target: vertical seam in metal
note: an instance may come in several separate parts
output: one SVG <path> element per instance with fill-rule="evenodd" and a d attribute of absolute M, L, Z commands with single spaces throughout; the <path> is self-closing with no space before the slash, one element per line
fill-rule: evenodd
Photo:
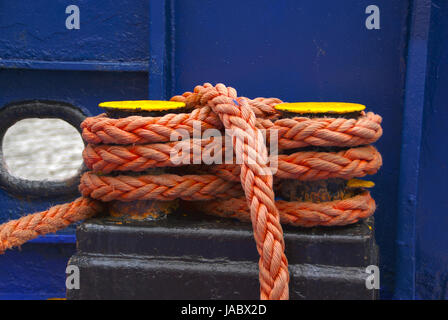
<path fill-rule="evenodd" d="M 166 0 L 150 0 L 149 3 L 149 59 L 148 82 L 149 99 L 156 99 L 165 100 L 167 91 L 167 37 L 167 10 Z"/>
<path fill-rule="evenodd" d="M 175 83 L 175 4 L 174 0 L 168 0 L 167 3 L 167 38 L 167 77 L 166 94 L 167 98 L 168 98 L 174 95 Z"/>
<path fill-rule="evenodd" d="M 427 72 L 428 34 L 429 30 L 431 7 L 431 0 L 413 0 L 412 5 L 407 56 L 407 67 L 405 87 L 403 115 L 402 144 L 401 150 L 398 204 L 396 252 L 397 256 L 396 263 L 396 281 L 394 297 L 398 299 L 415 299 L 415 220 L 416 216 L 421 146 L 422 140 L 422 130 L 425 99 L 425 89 Z"/>

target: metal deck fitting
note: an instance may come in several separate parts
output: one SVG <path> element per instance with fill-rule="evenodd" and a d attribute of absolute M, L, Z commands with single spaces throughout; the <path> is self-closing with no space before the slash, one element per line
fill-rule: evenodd
<path fill-rule="evenodd" d="M 78 252 L 69 260 L 69 265 L 77 265 L 80 270 L 80 290 L 67 290 L 67 298 L 71 300 L 84 299 L 259 299 L 258 256 L 250 224 L 230 219 L 221 219 L 199 214 L 178 212 L 163 220 L 145 222 L 135 221 L 123 224 L 112 218 L 90 220 L 79 227 L 77 231 Z M 378 264 L 378 253 L 374 238 L 373 220 L 369 219 L 350 226 L 334 228 L 308 228 L 284 227 L 285 240 L 291 278 L 290 285 L 290 299 L 375 299 L 378 291 L 366 289 L 366 266 Z"/>

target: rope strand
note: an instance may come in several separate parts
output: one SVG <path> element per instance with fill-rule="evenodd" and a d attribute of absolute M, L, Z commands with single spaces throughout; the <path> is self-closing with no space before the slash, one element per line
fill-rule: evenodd
<path fill-rule="evenodd" d="M 87 198 L 80 197 L 73 202 L 55 206 L 46 211 L 36 213 L 25 216 L 19 219 L 10 221 L 0 225 L 0 253 L 15 246 L 19 246 L 28 241 L 45 234 L 52 233 L 65 228 L 71 224 L 92 217 L 101 211 L 102 205 L 100 202 Z"/>

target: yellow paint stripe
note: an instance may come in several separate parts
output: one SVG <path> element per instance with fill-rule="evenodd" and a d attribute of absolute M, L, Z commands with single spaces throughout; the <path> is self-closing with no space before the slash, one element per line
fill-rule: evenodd
<path fill-rule="evenodd" d="M 170 101 L 150 100 L 136 100 L 132 101 L 113 101 L 103 102 L 99 104 L 99 107 L 106 108 L 125 110 L 132 110 L 153 111 L 160 111 L 171 110 L 185 107 L 185 103 L 181 102 Z"/>
<path fill-rule="evenodd" d="M 366 108 L 364 105 L 352 103 L 332 102 L 298 102 L 294 103 L 284 103 L 276 105 L 275 110 L 297 113 L 303 114 L 310 113 L 335 113 L 340 114 L 356 112 L 362 111 Z"/>
<path fill-rule="evenodd" d="M 361 187 L 362 188 L 373 188 L 375 185 L 375 183 L 371 181 L 369 181 L 358 179 L 352 179 L 347 182 L 347 186 L 353 188 Z"/>

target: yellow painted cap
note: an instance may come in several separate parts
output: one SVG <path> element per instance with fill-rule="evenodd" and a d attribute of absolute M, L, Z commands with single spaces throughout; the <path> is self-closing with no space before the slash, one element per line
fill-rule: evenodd
<path fill-rule="evenodd" d="M 366 106 L 359 104 L 352 103 L 332 102 L 297 102 L 293 103 L 284 103 L 276 105 L 275 108 L 276 110 L 295 113 L 305 114 L 310 113 L 317 113 L 315 114 L 324 113 L 331 113 L 342 114 L 346 113 L 359 112 L 364 110 Z"/>
<path fill-rule="evenodd" d="M 99 104 L 99 107 L 106 108 L 122 110 L 131 110 L 152 111 L 159 111 L 172 110 L 182 108 L 186 106 L 183 102 L 170 101 L 150 100 L 136 100 L 132 101 L 113 101 L 103 102 Z"/>
<path fill-rule="evenodd" d="M 369 181 L 358 179 L 352 179 L 347 182 L 347 186 L 353 188 L 373 188 L 375 185 L 375 183 L 371 181 Z"/>

